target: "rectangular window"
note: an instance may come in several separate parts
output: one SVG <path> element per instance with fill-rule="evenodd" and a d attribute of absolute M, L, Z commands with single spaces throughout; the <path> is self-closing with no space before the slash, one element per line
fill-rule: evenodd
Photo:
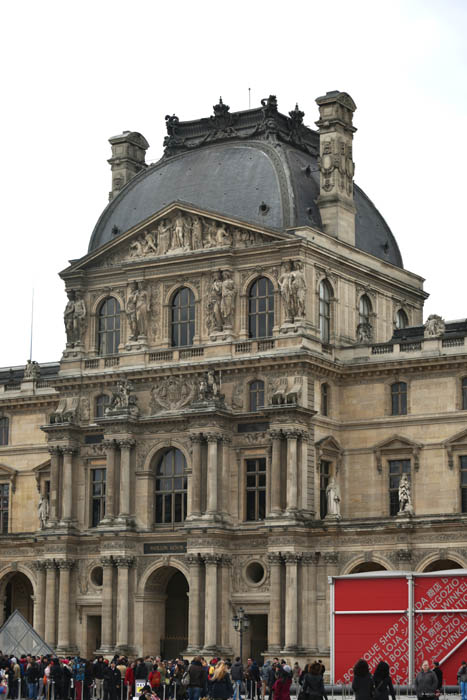
<path fill-rule="evenodd" d="M 463 410 L 467 410 L 467 378 L 463 378 L 462 381 L 462 408 Z"/>
<path fill-rule="evenodd" d="M 404 382 L 398 382 L 391 385 L 391 415 L 407 415 L 407 384 Z"/>
<path fill-rule="evenodd" d="M 262 520 L 265 518 L 266 504 L 266 458 L 258 458 L 256 459 L 250 459 L 246 460 L 246 521 L 254 521 Z"/>
<path fill-rule="evenodd" d="M 327 499 L 326 490 L 329 483 L 330 476 L 331 472 L 331 463 L 327 461 L 321 460 L 320 465 L 320 518 L 323 519 L 327 516 Z"/>
<path fill-rule="evenodd" d="M 467 456 L 460 456 L 460 473 L 461 495 L 461 513 L 467 513 Z"/>
<path fill-rule="evenodd" d="M 403 474 L 406 474 L 410 483 L 411 479 L 411 465 L 409 459 L 405 459 L 401 460 L 389 460 L 389 483 L 390 515 L 393 516 L 397 515 L 399 511 L 399 488 L 400 480 Z"/>
<path fill-rule="evenodd" d="M 0 417 L 0 446 L 4 446 L 8 445 L 9 435 L 9 419 L 6 417 Z"/>
<path fill-rule="evenodd" d="M 8 533 L 9 509 L 9 484 L 0 484 L 0 533 L 4 534 Z"/>
<path fill-rule="evenodd" d="M 101 468 L 91 470 L 91 526 L 96 527 L 105 516 L 106 484 L 106 469 Z"/>

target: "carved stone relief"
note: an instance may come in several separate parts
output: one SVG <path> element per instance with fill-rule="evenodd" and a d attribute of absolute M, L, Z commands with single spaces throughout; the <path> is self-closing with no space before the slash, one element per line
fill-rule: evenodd
<path fill-rule="evenodd" d="M 187 405 L 194 399 L 196 390 L 194 381 L 192 379 L 174 376 L 169 376 L 161 379 L 158 383 L 153 386 L 151 390 L 150 408 L 152 415 L 162 410 L 175 410 Z"/>
<path fill-rule="evenodd" d="M 268 399 L 270 405 L 291 404 L 295 403 L 297 404 L 301 403 L 303 383 L 303 377 L 299 376 L 294 377 L 280 376 L 277 375 L 269 379 L 268 386 Z"/>

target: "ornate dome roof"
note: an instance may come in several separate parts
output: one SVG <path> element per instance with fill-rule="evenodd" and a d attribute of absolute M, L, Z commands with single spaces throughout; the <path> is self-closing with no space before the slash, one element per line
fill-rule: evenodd
<path fill-rule="evenodd" d="M 136 175 L 108 205 L 97 222 L 90 241 L 89 252 L 93 251 L 170 204 L 177 201 L 255 225 L 280 230 L 303 226 L 321 227 L 321 217 L 316 203 L 319 193 L 319 171 L 318 166 L 319 134 L 302 124 L 303 113 L 296 109 L 287 117 L 279 113 L 273 97 L 262 101 L 262 108 L 231 114 L 225 104 L 215 105 L 213 117 L 190 122 L 181 122 L 175 117 L 166 117 L 168 135 L 164 141 L 165 153 L 161 160 Z M 402 260 L 397 243 L 383 217 L 361 189 L 355 185 L 354 198 L 356 209 L 356 247 L 402 268 Z"/>

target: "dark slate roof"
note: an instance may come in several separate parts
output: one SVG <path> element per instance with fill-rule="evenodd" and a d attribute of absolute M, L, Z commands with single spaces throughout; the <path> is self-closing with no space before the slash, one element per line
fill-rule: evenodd
<path fill-rule="evenodd" d="M 261 108 L 230 114 L 222 103 L 215 105 L 215 117 L 189 122 L 179 122 L 176 117 L 166 117 L 168 134 L 165 140 L 165 154 L 161 160 L 136 175 L 105 209 L 97 223 L 90 241 L 89 252 L 93 251 L 170 204 L 178 201 L 249 223 L 271 229 L 281 230 L 310 225 L 321 229 L 321 218 L 316 202 L 319 192 L 319 176 L 318 163 L 319 135 L 301 123 L 302 113 L 296 109 L 287 117 L 279 113 L 269 98 Z M 361 189 L 355 186 L 354 197 L 357 211 L 356 222 L 356 247 L 402 268 L 402 259 L 395 239 L 380 213 Z M 268 205 L 265 213 L 261 208 L 262 204 Z"/>
<path fill-rule="evenodd" d="M 391 340 L 388 342 L 417 341 L 424 339 L 424 325 L 419 326 L 413 326 L 402 329 L 396 329 Z M 445 339 L 461 338 L 467 336 L 467 319 L 458 319 L 460 320 L 446 321 L 445 324 L 445 330 L 442 337 Z"/>
<path fill-rule="evenodd" d="M 25 365 L 15 366 L 7 368 L 0 368 L 0 385 L 15 385 L 22 382 L 24 375 Z M 40 365 L 40 379 L 45 380 L 52 379 L 58 376 L 58 373 L 61 365 L 58 363 L 44 363 Z"/>

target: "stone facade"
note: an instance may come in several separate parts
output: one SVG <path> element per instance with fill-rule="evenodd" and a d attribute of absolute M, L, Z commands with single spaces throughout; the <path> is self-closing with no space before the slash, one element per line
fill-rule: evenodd
<path fill-rule="evenodd" d="M 273 229 L 180 202 L 175 191 L 172 203 L 125 231 L 90 252 L 61 273 L 69 296 L 65 314 L 66 345 L 59 365 L 0 372 L 2 552 L 0 559 L 0 609 L 5 615 L 18 606 L 48 643 L 62 651 L 143 653 L 233 655 L 239 648 L 231 617 L 241 605 L 252 619 L 244 644 L 246 653 L 284 656 L 291 661 L 329 654 L 328 576 L 378 568 L 423 571 L 430 567 L 466 566 L 467 554 L 462 478 L 467 453 L 465 337 L 467 330 L 433 320 L 422 327 L 424 293 L 421 278 L 356 246 L 351 152 L 353 101 L 342 92 L 320 97 L 320 200 L 323 225 Z M 145 138 L 133 133 L 112 139 L 114 172 L 144 171 Z M 404 468 L 409 475 L 413 512 L 397 513 L 397 481 Z M 180 130 L 169 118 L 166 148 L 170 159 L 182 150 Z M 292 112 L 287 127 L 300 150 L 296 122 L 301 118 Z M 215 107 L 218 138 L 228 113 Z M 271 98 L 263 103 L 263 115 L 276 114 Z M 124 182 L 112 183 L 115 202 Z M 404 317 L 408 327 L 394 330 Z"/>

